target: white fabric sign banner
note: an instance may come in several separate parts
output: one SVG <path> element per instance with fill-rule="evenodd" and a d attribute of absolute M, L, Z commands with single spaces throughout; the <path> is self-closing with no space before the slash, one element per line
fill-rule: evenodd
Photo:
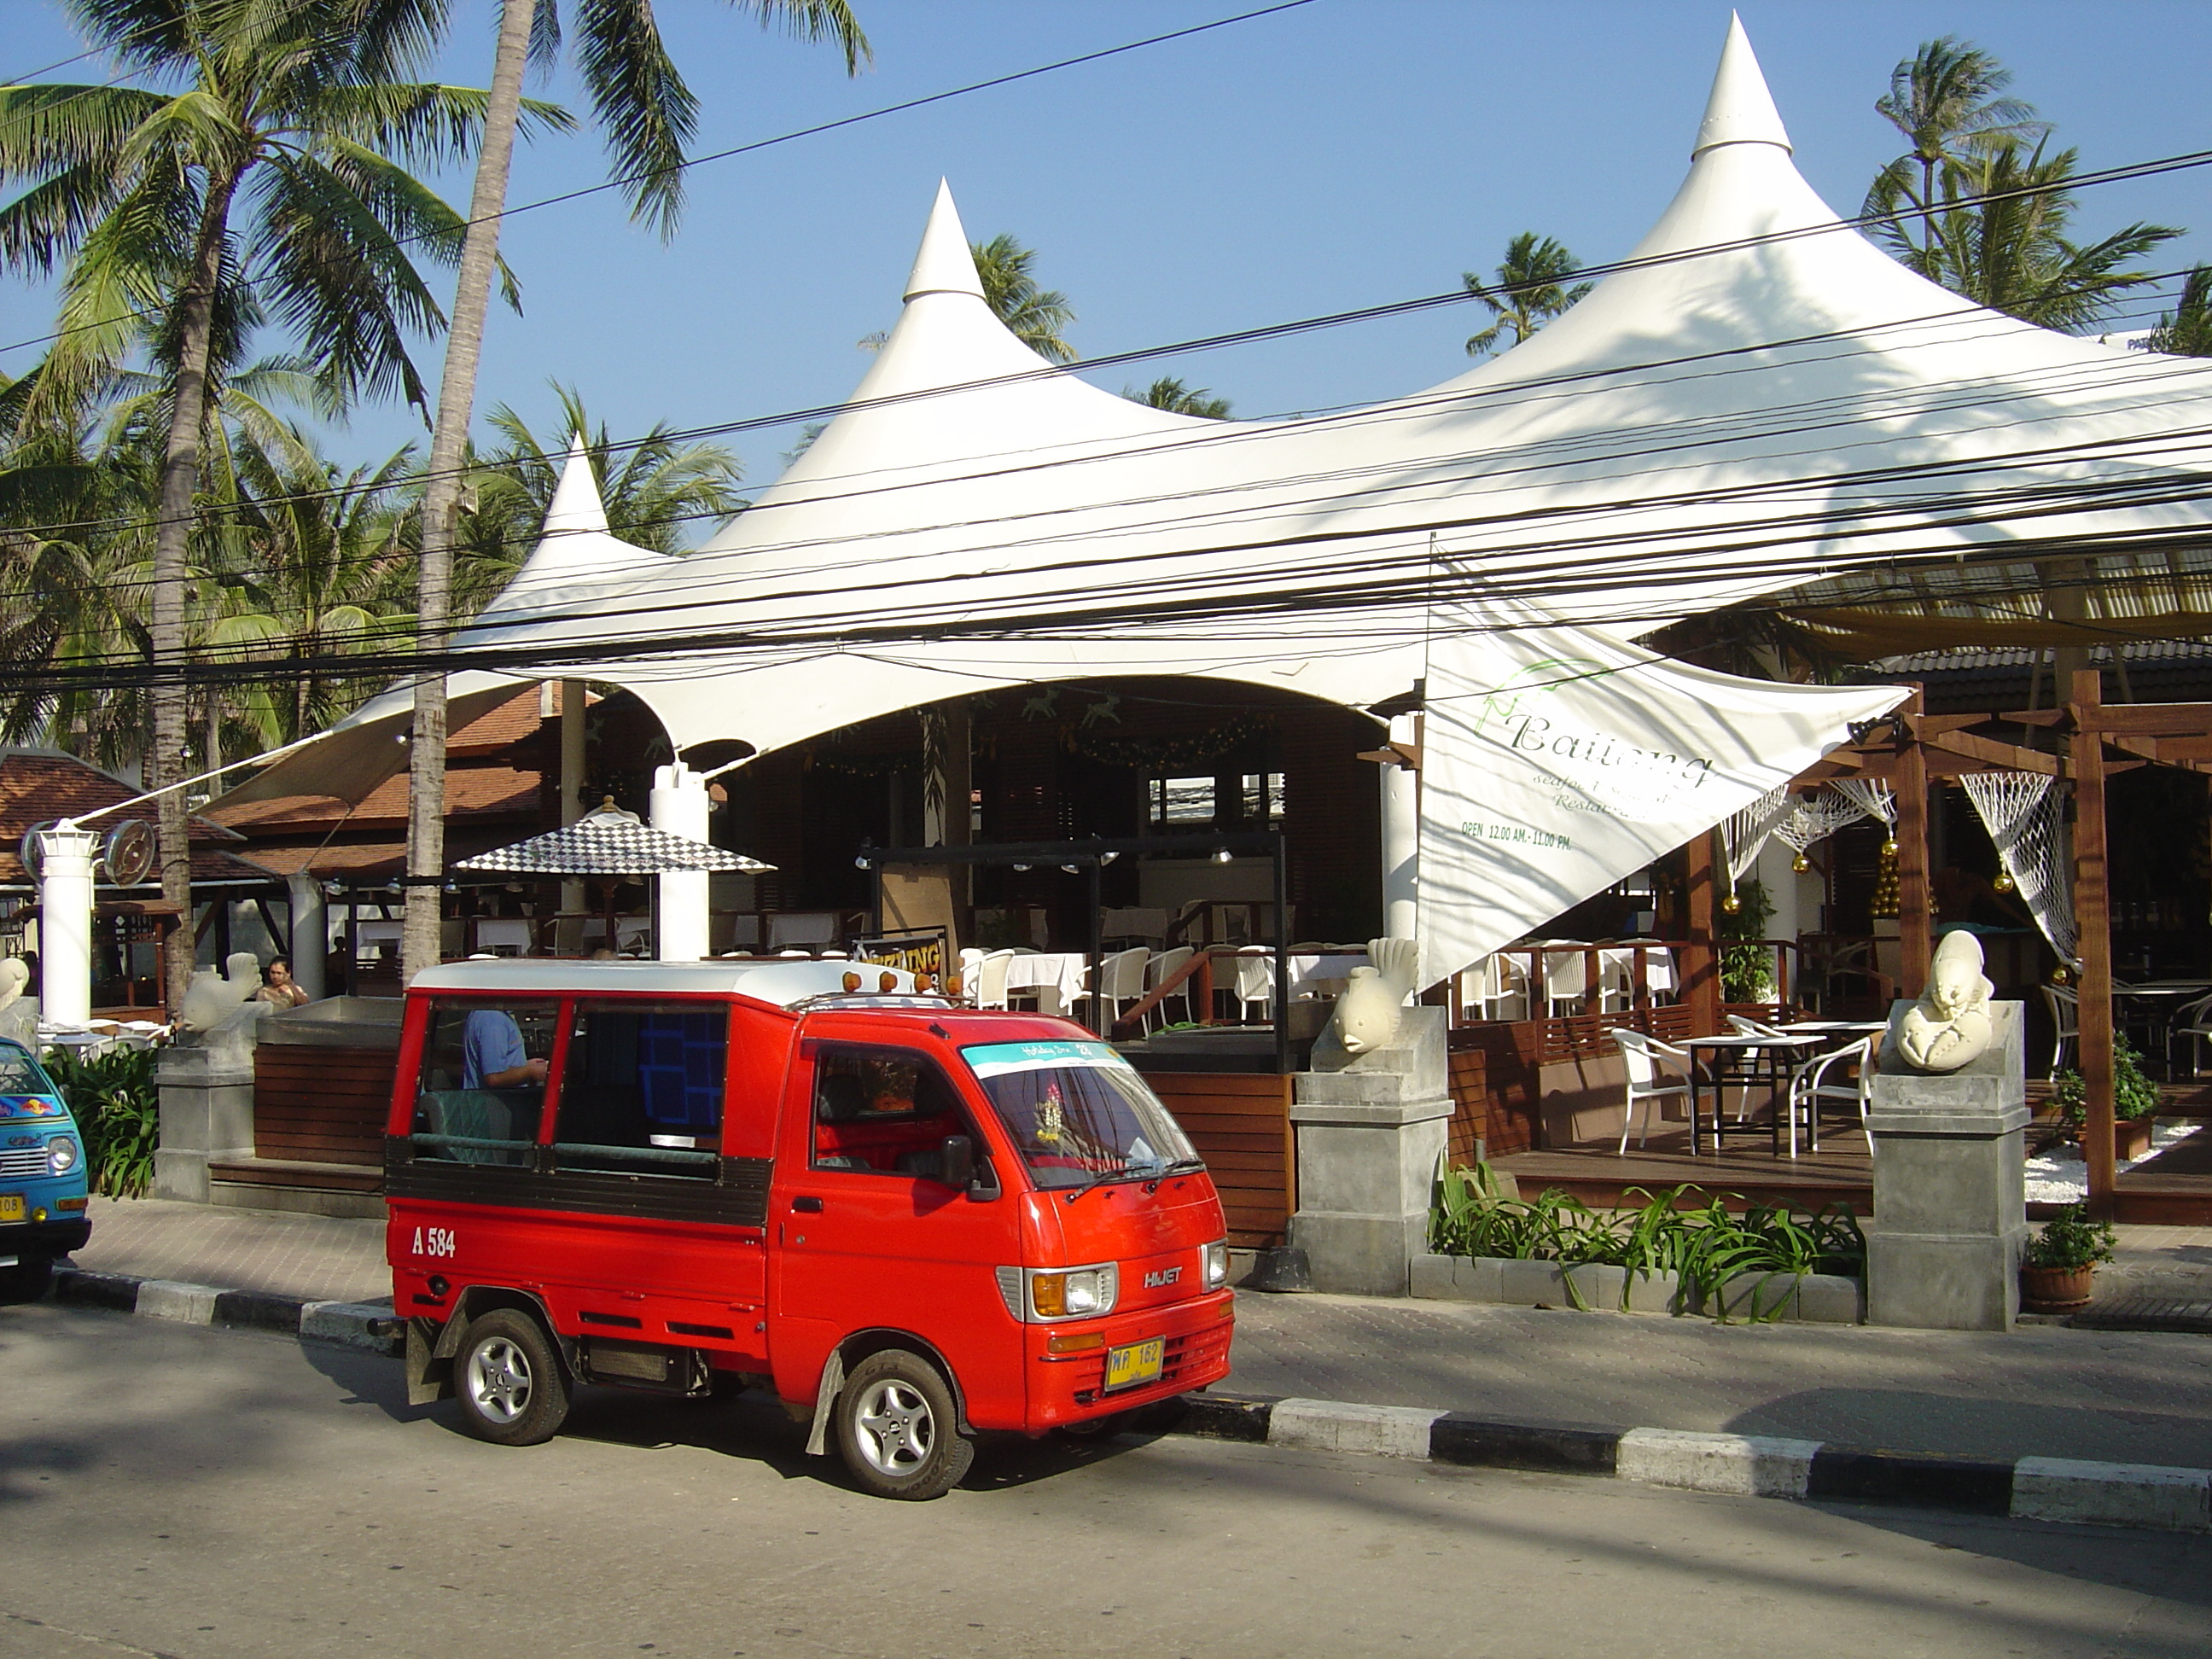
<path fill-rule="evenodd" d="M 1436 641 L 1429 659 L 1422 756 L 1419 928 L 1425 986 L 1456 972 L 1748 806 L 1848 739 L 1847 726 L 1890 710 L 1908 694 L 1896 686 L 1829 688 L 1748 680 L 1681 664 L 1577 629 L 1469 634 Z"/>

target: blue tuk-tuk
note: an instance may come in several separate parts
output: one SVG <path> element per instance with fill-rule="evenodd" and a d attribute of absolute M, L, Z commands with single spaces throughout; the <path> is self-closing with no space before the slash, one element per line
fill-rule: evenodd
<path fill-rule="evenodd" d="M 54 1260 L 83 1246 L 89 1237 L 88 1169 L 82 1137 L 65 1101 L 33 1054 L 16 1042 L 0 1038 L 0 1304 L 36 1300 L 49 1288 Z"/>

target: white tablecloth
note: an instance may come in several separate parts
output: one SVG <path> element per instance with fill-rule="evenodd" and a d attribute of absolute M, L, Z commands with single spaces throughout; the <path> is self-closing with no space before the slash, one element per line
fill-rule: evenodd
<path fill-rule="evenodd" d="M 1079 953 L 1018 953 L 1007 961 L 1006 988 L 1010 994 L 1034 990 L 1037 992 L 1042 1012 L 1064 1013 L 1085 988 L 1085 957 Z"/>
<path fill-rule="evenodd" d="M 1370 965 L 1365 953 L 1340 952 L 1323 954 L 1291 954 L 1286 957 L 1292 997 L 1332 997 L 1341 994 L 1354 968 Z"/>

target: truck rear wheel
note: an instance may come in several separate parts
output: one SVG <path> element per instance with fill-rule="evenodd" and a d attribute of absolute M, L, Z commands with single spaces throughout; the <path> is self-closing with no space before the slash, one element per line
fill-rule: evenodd
<path fill-rule="evenodd" d="M 0 1269 L 0 1305 L 35 1302 L 46 1295 L 52 1282 L 53 1265 L 49 1258 L 22 1258 L 15 1265 Z"/>
<path fill-rule="evenodd" d="M 559 1431 L 569 1407 L 569 1389 L 558 1356 L 537 1319 L 514 1309 L 495 1309 L 468 1325 L 453 1362 L 453 1378 L 464 1428 L 473 1437 L 503 1446 L 541 1444 Z"/>
<path fill-rule="evenodd" d="M 959 1481 L 973 1461 L 974 1443 L 958 1431 L 957 1412 L 948 1384 L 933 1364 L 907 1350 L 884 1350 L 861 1360 L 848 1376 L 834 1413 L 840 1455 L 859 1485 L 873 1496 L 921 1501 L 940 1497 Z"/>

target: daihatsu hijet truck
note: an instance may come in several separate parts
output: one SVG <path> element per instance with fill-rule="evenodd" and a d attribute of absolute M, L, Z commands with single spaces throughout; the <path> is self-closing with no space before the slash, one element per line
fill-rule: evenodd
<path fill-rule="evenodd" d="M 83 1246 L 89 1238 L 88 1177 L 82 1138 L 64 1097 L 30 1051 L 12 1040 L 0 1039 L 0 1304 L 35 1300 L 46 1292 L 56 1259 Z"/>
<path fill-rule="evenodd" d="M 885 1498 L 931 1498 L 959 1480 L 978 1431 L 1042 1432 L 1085 1425 L 1224 1376 L 1234 1321 L 1223 1211 L 1206 1170 L 1174 1119 L 1120 1054 L 1068 1020 L 963 1008 L 913 991 L 909 975 L 841 962 L 647 963 L 513 959 L 453 963 L 424 973 L 410 986 L 387 1141 L 388 1253 L 416 1402 L 454 1395 L 471 1433 L 507 1445 L 541 1443 L 557 1431 L 579 1382 L 701 1396 L 722 1382 L 768 1386 L 808 1428 L 810 1453 L 834 1442 L 860 1486 Z"/>

